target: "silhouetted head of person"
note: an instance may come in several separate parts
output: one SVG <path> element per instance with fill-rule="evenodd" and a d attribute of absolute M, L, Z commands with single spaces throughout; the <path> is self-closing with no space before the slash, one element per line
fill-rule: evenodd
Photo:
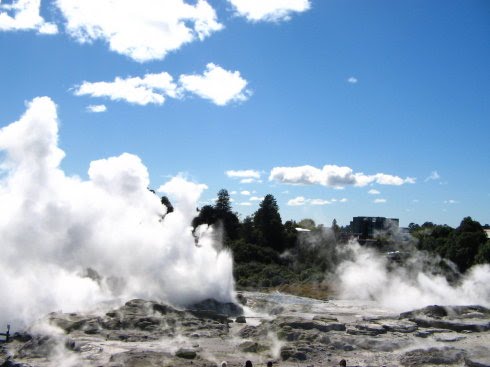
<path fill-rule="evenodd" d="M 272 361 L 268 361 L 267 363 L 267 367 L 272 367 L 273 364 Z"/>
<path fill-rule="evenodd" d="M 343 359 L 339 362 L 339 366 L 345 367 L 347 366 L 346 361 L 347 360 Z"/>
<path fill-rule="evenodd" d="M 245 367 L 253 367 L 252 362 L 249 360 L 247 360 L 245 364 Z"/>
<path fill-rule="evenodd" d="M 221 363 L 221 367 L 227 367 L 227 363 L 228 362 L 224 361 Z"/>

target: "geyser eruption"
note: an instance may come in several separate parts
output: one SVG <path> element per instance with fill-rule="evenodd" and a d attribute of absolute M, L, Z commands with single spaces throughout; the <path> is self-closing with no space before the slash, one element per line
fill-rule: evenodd
<path fill-rule="evenodd" d="M 229 302 L 234 296 L 234 282 L 232 274 L 232 258 L 228 252 L 219 250 L 208 240 L 196 248 L 190 226 L 198 198 L 206 186 L 189 182 L 181 177 L 175 177 L 159 188 L 159 192 L 164 192 L 171 198 L 176 211 L 167 215 L 158 197 L 148 190 L 149 176 L 146 168 L 137 156 L 125 153 L 119 156 L 92 162 L 88 171 L 89 180 L 85 181 L 77 177 L 68 177 L 59 167 L 65 153 L 58 147 L 58 125 L 56 107 L 50 97 L 35 98 L 20 119 L 0 130 L 0 147 L 2 151 L 0 167 L 0 236 L 1 240 L 0 327 L 8 322 L 27 323 L 53 310 L 73 311 L 86 309 L 102 302 L 142 298 L 168 302 L 179 305 L 195 302 L 208 298 Z"/>

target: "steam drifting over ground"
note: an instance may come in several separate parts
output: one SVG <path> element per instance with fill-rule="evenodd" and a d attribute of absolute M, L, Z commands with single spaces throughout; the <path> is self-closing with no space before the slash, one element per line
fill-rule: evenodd
<path fill-rule="evenodd" d="M 212 297 L 220 301 L 233 300 L 234 286 L 232 271 L 232 258 L 228 252 L 219 250 L 212 241 L 205 241 L 197 248 L 189 226 L 200 194 L 206 187 L 175 176 L 158 190 L 170 196 L 176 211 L 167 215 L 158 197 L 148 190 L 149 176 L 146 168 L 138 157 L 127 153 L 118 156 L 91 162 L 88 181 L 66 176 L 59 166 L 65 154 L 58 147 L 58 126 L 56 106 L 49 97 L 41 97 L 33 100 L 19 120 L 0 130 L 0 148 L 2 152 L 0 166 L 0 224 L 2 281 L 0 285 L 0 325 L 7 322 L 26 323 L 53 310 L 73 311 L 92 307 L 102 302 L 141 298 L 167 301 L 176 304 L 185 304 Z"/>
<path fill-rule="evenodd" d="M 338 280 L 338 287 L 341 298 L 378 301 L 382 306 L 399 311 L 405 311 L 430 305 L 479 305 L 490 307 L 490 268 L 489 264 L 474 266 L 455 284 L 450 284 L 444 276 L 434 274 L 433 270 L 438 270 L 434 264 L 432 269 L 421 264 L 428 262 L 423 253 L 413 250 L 406 265 L 389 264 L 387 257 L 372 249 L 361 246 L 354 242 L 346 246 L 340 256 L 345 258 L 336 269 L 336 276 Z"/>

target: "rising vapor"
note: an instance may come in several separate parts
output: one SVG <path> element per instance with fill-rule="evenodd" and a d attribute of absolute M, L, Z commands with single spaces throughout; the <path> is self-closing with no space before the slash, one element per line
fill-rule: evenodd
<path fill-rule="evenodd" d="M 25 324 L 53 310 L 74 311 L 93 307 L 102 302 L 116 302 L 138 297 L 163 301 L 181 305 L 212 297 L 220 301 L 230 301 L 235 297 L 231 255 L 208 240 L 196 248 L 190 225 L 200 193 L 206 188 L 177 176 L 159 188 L 173 200 L 175 211 L 167 215 L 158 197 L 148 190 L 149 178 L 147 169 L 136 155 L 125 153 L 119 156 L 91 162 L 86 181 L 66 175 L 59 166 L 65 154 L 58 146 L 58 123 L 56 106 L 50 98 L 42 97 L 32 100 L 21 118 L 0 130 L 0 236 L 1 240 L 0 325 L 9 322 Z"/>

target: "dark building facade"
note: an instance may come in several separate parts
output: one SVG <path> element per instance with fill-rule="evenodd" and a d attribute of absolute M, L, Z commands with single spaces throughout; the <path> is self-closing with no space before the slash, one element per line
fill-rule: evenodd
<path fill-rule="evenodd" d="M 375 233 L 379 231 L 385 231 L 391 229 L 398 229 L 399 225 L 399 219 L 395 218 L 375 217 L 354 217 L 350 224 L 352 235 L 360 239 L 373 239 Z"/>

